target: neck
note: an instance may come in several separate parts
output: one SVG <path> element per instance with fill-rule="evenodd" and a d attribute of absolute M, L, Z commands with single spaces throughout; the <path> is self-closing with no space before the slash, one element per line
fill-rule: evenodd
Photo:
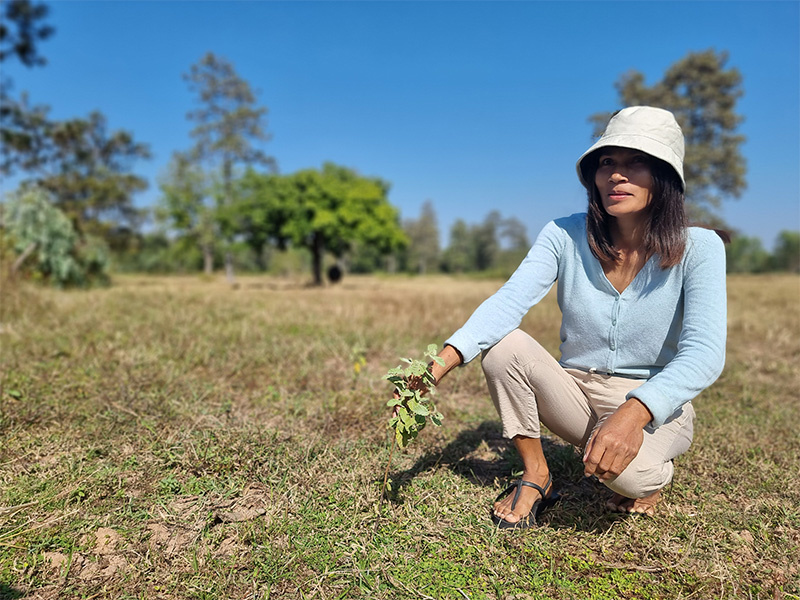
<path fill-rule="evenodd" d="M 643 245 L 645 225 L 643 221 L 639 219 L 627 219 L 613 218 L 610 223 L 610 231 L 612 240 L 616 249 L 628 252 L 642 249 Z"/>

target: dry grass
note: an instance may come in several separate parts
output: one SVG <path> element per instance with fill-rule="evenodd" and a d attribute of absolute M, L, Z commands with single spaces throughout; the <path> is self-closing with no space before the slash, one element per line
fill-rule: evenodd
<path fill-rule="evenodd" d="M 0 598 L 379 598 L 565 598 L 800 598 L 800 441 L 795 424 L 800 416 L 800 279 L 788 276 L 730 278 L 728 364 L 721 380 L 695 401 L 699 420 L 693 449 L 679 461 L 677 481 L 654 519 L 623 519 L 604 513 L 605 488 L 583 478 L 574 452 L 554 439 L 545 447 L 565 500 L 536 530 L 508 535 L 493 530 L 486 511 L 504 480 L 519 464 L 503 440 L 477 363 L 459 370 L 443 384 L 438 404 L 447 419 L 440 430 L 428 430 L 394 465 L 395 496 L 378 513 L 378 496 L 387 449 L 384 372 L 403 355 L 418 356 L 429 342 L 442 342 L 501 281 L 348 277 L 339 288 L 314 289 L 267 278 L 243 278 L 237 289 L 196 278 L 119 278 L 111 289 L 79 292 L 3 287 L 0 334 Z M 559 314 L 552 295 L 525 319 L 523 327 L 556 352 Z M 361 353 L 368 359 L 360 374 L 352 365 Z"/>

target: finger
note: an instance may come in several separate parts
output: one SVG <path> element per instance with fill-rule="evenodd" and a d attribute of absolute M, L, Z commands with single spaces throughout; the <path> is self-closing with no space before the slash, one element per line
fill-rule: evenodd
<path fill-rule="evenodd" d="M 605 474 L 600 480 L 604 482 L 617 477 L 627 468 L 634 456 L 630 452 L 626 452 L 618 452 L 613 456 L 613 460 L 606 470 Z"/>
<path fill-rule="evenodd" d="M 604 455 L 605 449 L 601 444 L 594 443 L 592 447 L 586 454 L 584 458 L 584 473 L 587 478 L 592 475 L 603 471 L 603 469 L 598 469 L 600 463 Z"/>
<path fill-rule="evenodd" d="M 588 441 L 584 449 L 583 458 L 583 462 L 586 463 L 591 452 L 594 446 L 595 438 L 593 434 Z"/>
<path fill-rule="evenodd" d="M 613 464 L 609 469 L 610 476 L 616 477 L 622 474 L 629 465 L 633 459 L 635 455 L 628 453 L 623 454 L 619 453 Z"/>

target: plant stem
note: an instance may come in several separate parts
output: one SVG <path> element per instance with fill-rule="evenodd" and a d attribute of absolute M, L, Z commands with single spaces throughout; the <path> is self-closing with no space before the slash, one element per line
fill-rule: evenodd
<path fill-rule="evenodd" d="M 380 513 L 385 496 L 386 489 L 388 478 L 389 470 L 391 465 L 393 452 L 397 442 L 396 438 L 393 434 L 392 439 L 392 443 L 384 477 L 379 506 L 379 513 Z"/>

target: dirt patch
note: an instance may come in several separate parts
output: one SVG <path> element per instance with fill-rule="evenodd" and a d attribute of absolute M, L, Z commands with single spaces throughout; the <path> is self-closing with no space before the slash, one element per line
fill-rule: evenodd
<path fill-rule="evenodd" d="M 94 553 L 96 554 L 103 555 L 114 554 L 121 539 L 118 533 L 112 529 L 108 528 L 99 528 L 95 533 L 95 544 Z"/>
<path fill-rule="evenodd" d="M 224 538 L 216 549 L 209 548 L 203 537 L 203 533 L 211 528 L 221 524 L 238 523 L 260 518 L 269 519 L 270 504 L 267 489 L 263 484 L 254 483 L 247 486 L 239 497 L 224 499 L 213 495 L 184 497 L 176 499 L 165 506 L 156 506 L 152 512 L 154 521 L 146 526 L 149 533 L 148 546 L 152 554 L 162 557 L 170 562 L 186 553 L 192 548 L 196 548 L 196 554 L 202 563 L 207 557 L 224 558 L 243 554 L 245 550 L 235 537 L 229 536 Z"/>
<path fill-rule="evenodd" d="M 80 569 L 77 575 L 78 578 L 85 581 L 101 578 L 110 578 L 128 566 L 128 561 L 122 556 L 118 554 L 103 556 L 98 556 L 96 562 L 82 556 L 75 560 L 75 565 Z"/>
<path fill-rule="evenodd" d="M 69 556 L 59 552 L 46 552 L 42 554 L 45 562 L 49 563 L 50 567 L 54 570 L 61 572 L 62 568 L 69 562 Z"/>
<path fill-rule="evenodd" d="M 93 547 L 89 554 L 74 553 L 70 556 L 60 552 L 44 552 L 43 556 L 47 569 L 63 583 L 68 578 L 74 578 L 84 581 L 99 579 L 108 579 L 126 570 L 129 565 L 129 561 L 120 549 L 123 539 L 116 531 L 110 528 L 102 527 L 84 536 L 81 540 L 81 545 Z M 45 588 L 37 592 L 36 598 L 49 598 L 49 590 Z"/>

